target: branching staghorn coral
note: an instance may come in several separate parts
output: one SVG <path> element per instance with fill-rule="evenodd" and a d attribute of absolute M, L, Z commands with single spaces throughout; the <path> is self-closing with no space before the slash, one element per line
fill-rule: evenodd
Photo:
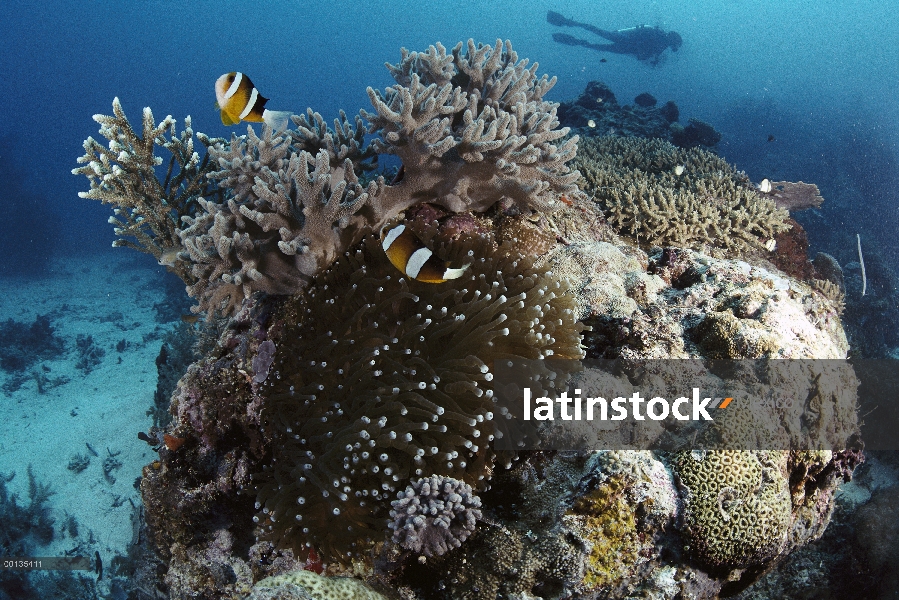
<path fill-rule="evenodd" d="M 473 263 L 463 277 L 437 285 L 407 279 L 391 265 L 375 237 L 368 237 L 359 248 L 346 254 L 282 309 L 283 329 L 265 388 L 264 428 L 274 455 L 266 471 L 255 477 L 261 532 L 277 544 L 304 553 L 308 544 L 327 556 L 342 558 L 384 538 L 392 499 L 413 480 L 438 474 L 485 489 L 496 463 L 509 465 L 515 454 L 491 447 L 495 431 L 505 431 L 493 398 L 493 361 L 501 359 L 578 358 L 583 357 L 573 295 L 548 270 L 533 267 L 533 259 L 516 257 L 493 249 L 492 241 L 481 238 L 449 243 L 444 259 Z"/>
<path fill-rule="evenodd" d="M 577 149 L 577 135 L 557 146 L 552 143 L 568 134 L 568 128 L 558 129 L 557 103 L 543 101 L 543 95 L 555 85 L 556 78 L 536 77 L 536 63 L 529 69 L 527 60 L 519 61 L 509 42 L 498 40 L 494 46 L 477 45 L 470 39 L 463 55 L 461 41 L 449 55 L 440 43 L 430 47 L 427 53 L 402 51 L 402 60 L 396 65 L 387 65 L 397 83 L 383 93 L 367 88 L 375 113 L 361 112 L 371 122 L 370 131 L 380 136 L 373 144 L 377 152 L 395 154 L 402 160 L 404 171 L 401 193 L 432 202 L 455 212 L 485 210 L 502 198 L 509 198 L 524 211 L 555 209 L 558 194 L 576 194 L 577 174 L 569 171 L 566 162 L 574 157 Z"/>
<path fill-rule="evenodd" d="M 725 160 L 710 152 L 699 149 L 680 149 L 663 140 L 613 137 L 596 137 L 584 141 L 573 164 L 583 174 L 582 185 L 604 211 L 609 222 L 622 233 L 651 244 L 696 248 L 711 246 L 739 252 L 762 248 L 779 233 L 787 230 L 787 211 L 778 208 L 771 199 L 759 195 L 744 174 L 736 172 Z"/>
<path fill-rule="evenodd" d="M 90 165 L 75 171 L 102 180 L 96 188 L 124 188 L 128 193 L 107 194 L 101 199 L 118 205 L 117 211 L 130 215 L 131 206 L 139 204 L 141 209 L 121 231 L 140 236 L 147 225 L 164 232 L 166 242 L 152 245 L 153 236 L 139 238 L 158 257 L 167 246 L 181 249 L 173 266 L 188 285 L 188 292 L 199 301 L 198 312 L 232 314 L 252 293 L 289 294 L 300 290 L 340 254 L 408 208 L 426 201 L 456 212 L 484 212 L 500 200 L 522 212 L 553 210 L 560 194 L 578 195 L 577 174 L 565 166 L 577 151 L 577 137 L 555 145 L 569 130 L 557 128 L 556 104 L 542 100 L 556 80 L 536 76 L 536 66 L 519 60 L 509 42 L 479 47 L 469 39 L 466 54 L 460 42 L 449 55 L 439 42 L 426 53 L 404 51 L 399 65 L 387 65 L 398 84 L 381 93 L 368 88 L 375 112 L 361 111 L 352 124 L 342 111 L 331 130 L 314 110 L 293 118 L 296 129 L 277 134 L 264 125 L 260 136 L 249 127 L 247 136 L 232 136 L 230 143 L 198 136 L 208 148 L 209 163 L 194 156 L 182 168 L 192 185 L 170 200 L 163 185 L 139 174 L 150 172 L 159 160 L 152 156 L 152 143 L 140 145 L 119 107 L 115 119 L 104 117 L 102 132 L 112 139 L 123 135 L 139 148 L 135 164 L 113 170 L 105 148 L 88 139 L 89 156 L 82 160 L 98 165 L 98 175 Z M 403 161 L 401 172 L 389 184 L 382 176 L 363 184 L 358 178 L 376 167 L 379 154 L 395 154 Z M 144 139 L 155 139 L 175 123 L 169 118 L 155 130 L 150 116 Z M 170 202 L 183 202 L 189 210 L 171 209 L 170 219 L 157 223 Z M 369 121 L 367 132 L 379 135 L 372 143 L 364 146 L 364 118 Z M 217 181 L 220 198 L 199 197 L 213 186 Z M 192 133 L 189 126 L 180 147 L 189 145 Z M 146 223 L 148 212 L 157 220 Z"/>
<path fill-rule="evenodd" d="M 345 160 L 350 159 L 358 175 L 375 170 L 378 166 L 378 155 L 372 145 L 366 146 L 364 139 L 367 129 L 360 115 L 355 116 L 355 126 L 351 125 L 343 110 L 339 110 L 339 118 L 334 120 L 334 130 L 329 128 L 320 114 L 308 108 L 306 114 L 291 117 L 297 129 L 287 131 L 291 137 L 293 146 L 296 151 L 305 150 L 314 155 L 321 149 L 328 151 L 331 167 L 336 170 L 343 167 Z"/>
<path fill-rule="evenodd" d="M 113 101 L 113 116 L 96 114 L 93 118 L 101 125 L 100 134 L 109 140 L 108 148 L 90 137 L 84 142 L 85 155 L 77 160 L 85 165 L 72 170 L 73 174 L 85 175 L 90 181 L 90 191 L 78 193 L 80 197 L 115 205 L 114 216 L 109 219 L 120 239 L 114 241 L 112 246 L 133 248 L 151 254 L 159 261 L 165 252 L 181 247 L 177 231 L 182 217 L 193 213 L 200 196 L 212 197 L 217 193 L 206 177 L 214 165 L 206 154 L 201 158 L 194 145 L 195 136 L 206 149 L 223 140 L 192 132 L 190 116 L 186 117 L 184 130 L 177 135 L 175 118 L 168 116 L 157 125 L 149 108 L 143 109 L 142 136 L 133 130 L 117 97 Z M 164 260 L 172 271 L 188 283 L 194 282 L 189 263 L 177 257 Z M 155 146 L 162 146 L 171 154 L 163 182 L 157 178 L 157 168 L 164 164 L 163 158 L 155 155 Z"/>
<path fill-rule="evenodd" d="M 221 186 L 233 191 L 224 203 L 201 201 L 197 216 L 184 218 L 184 228 L 178 232 L 193 264 L 192 270 L 196 283 L 188 288 L 189 293 L 200 301 L 200 309 L 233 313 L 244 299 L 258 290 L 271 294 L 291 294 L 305 287 L 310 277 L 330 265 L 341 252 L 361 238 L 379 218 L 369 204 L 380 183 L 372 181 L 366 189 L 361 186 L 349 159 L 345 159 L 340 175 L 333 175 L 328 152 L 321 149 L 315 157 L 305 151 L 290 153 L 286 135 L 275 135 L 267 125 L 259 138 L 250 127 L 247 136 L 233 139 L 228 148 L 219 147 L 209 150 L 224 169 L 209 174 L 210 179 L 221 179 Z"/>

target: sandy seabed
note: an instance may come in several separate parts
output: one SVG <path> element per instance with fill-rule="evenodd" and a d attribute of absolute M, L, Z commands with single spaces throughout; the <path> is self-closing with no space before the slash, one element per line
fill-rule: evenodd
<path fill-rule="evenodd" d="M 7 486 L 18 498 L 18 504 L 28 506 L 29 484 L 27 469 L 31 464 L 37 483 L 50 484 L 53 494 L 48 501 L 55 521 L 53 542 L 39 549 L 39 556 L 59 556 L 99 552 L 105 565 L 117 555 L 124 555 L 135 534 L 135 515 L 140 506 L 140 493 L 134 486 L 143 466 L 154 460 L 155 451 L 136 435 L 153 425 L 149 414 L 158 377 L 155 362 L 164 336 L 176 323 L 160 324 L 154 305 L 164 302 L 164 269 L 155 265 L 149 257 L 116 251 L 74 263 L 71 258 L 56 260 L 48 278 L 36 280 L 5 280 L 0 298 L 0 321 L 11 319 L 28 324 L 40 315 L 49 315 L 56 334 L 65 340 L 65 353 L 60 358 L 36 363 L 29 371 L 42 371 L 51 381 L 66 377 L 68 381 L 39 393 L 37 382 L 31 377 L 15 392 L 0 392 L 0 421 L 5 425 L 0 436 L 0 474 L 16 473 Z M 92 336 L 94 344 L 106 352 L 99 364 L 86 373 L 76 367 L 78 352 L 76 343 L 77 335 Z M 90 464 L 78 474 L 67 467 L 75 455 L 89 456 Z M 78 522 L 78 537 L 72 538 L 62 525 L 70 515 Z M 122 464 L 104 474 L 104 461 L 110 458 Z M 10 376 L 0 372 L 0 385 Z"/>

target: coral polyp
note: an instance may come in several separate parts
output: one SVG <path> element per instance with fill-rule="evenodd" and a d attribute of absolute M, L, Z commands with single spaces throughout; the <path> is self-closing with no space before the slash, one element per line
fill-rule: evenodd
<path fill-rule="evenodd" d="M 576 321 L 573 294 L 548 271 L 534 268 L 531 260 L 491 249 L 486 237 L 454 242 L 447 247 L 446 260 L 472 262 L 464 277 L 434 286 L 404 277 L 388 261 L 375 238 L 369 238 L 358 248 L 348 253 L 282 310 L 286 326 L 279 339 L 264 416 L 268 435 L 272 436 L 273 461 L 258 479 L 258 522 L 279 544 L 300 551 L 308 544 L 330 556 L 344 555 L 385 537 L 391 501 L 413 480 L 438 474 L 484 489 L 496 462 L 508 465 L 514 456 L 492 450 L 497 412 L 493 398 L 493 361 L 503 358 L 581 357 L 580 326 Z"/>

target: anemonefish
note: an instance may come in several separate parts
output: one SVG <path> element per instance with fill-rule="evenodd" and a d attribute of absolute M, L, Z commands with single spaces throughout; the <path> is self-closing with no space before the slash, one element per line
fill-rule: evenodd
<path fill-rule="evenodd" d="M 424 244 L 421 240 L 404 225 L 400 224 L 393 227 L 385 226 L 381 231 L 381 237 L 382 247 L 391 263 L 400 271 L 415 280 L 427 283 L 442 283 L 448 280 L 459 278 L 471 264 L 458 268 L 449 268 L 448 263 L 440 260 Z"/>
<path fill-rule="evenodd" d="M 224 125 L 233 125 L 242 121 L 255 122 L 264 122 L 276 130 L 285 128 L 291 113 L 287 111 L 271 111 L 264 108 L 268 99 L 262 96 L 248 77 L 240 72 L 232 72 L 223 75 L 218 78 L 215 85 L 217 107 L 221 112 L 221 119 Z"/>

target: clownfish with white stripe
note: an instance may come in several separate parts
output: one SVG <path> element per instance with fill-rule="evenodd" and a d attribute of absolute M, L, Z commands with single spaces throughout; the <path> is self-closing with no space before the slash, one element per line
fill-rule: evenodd
<path fill-rule="evenodd" d="M 232 72 L 220 76 L 216 82 L 215 89 L 217 102 L 216 106 L 221 112 L 221 122 L 227 126 L 236 124 L 242 121 L 255 122 L 264 122 L 276 130 L 286 128 L 288 120 L 291 115 L 290 111 L 271 111 L 265 108 L 268 99 L 262 96 L 248 77 L 241 72 Z"/>
<path fill-rule="evenodd" d="M 458 268 L 450 268 L 448 262 L 439 260 L 428 247 L 413 233 L 405 225 L 401 224 L 393 227 L 385 226 L 381 231 L 381 237 L 382 247 L 391 263 L 399 270 L 409 277 L 418 281 L 428 283 L 442 283 L 448 280 L 461 277 L 471 264 Z"/>

